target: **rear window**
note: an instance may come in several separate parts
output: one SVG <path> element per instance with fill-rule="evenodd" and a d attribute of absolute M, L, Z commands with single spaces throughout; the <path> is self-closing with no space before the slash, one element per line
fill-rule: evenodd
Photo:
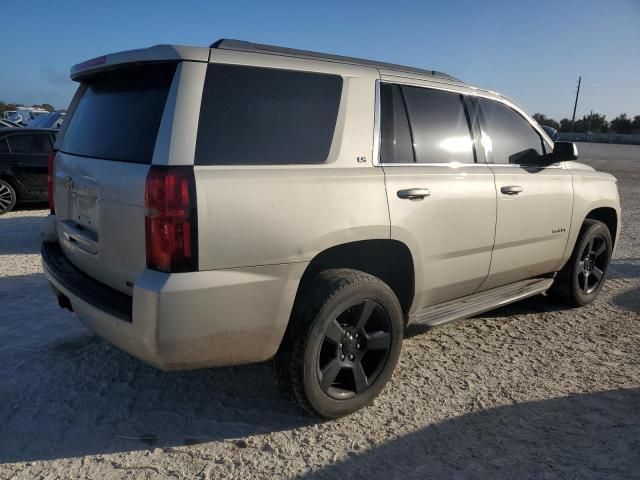
<path fill-rule="evenodd" d="M 402 90 L 405 96 L 406 103 L 413 134 L 416 163 L 447 163 L 451 162 L 468 163 L 474 163 L 473 142 L 461 94 L 418 87 L 403 87 Z"/>
<path fill-rule="evenodd" d="M 64 132 L 61 148 L 66 153 L 110 160 L 140 163 L 151 163 L 156 139 L 169 90 L 177 65 L 164 63 L 127 67 L 99 74 L 84 81 L 78 92 Z"/>
<path fill-rule="evenodd" d="M 295 71 L 230 65 L 212 64 L 208 66 L 202 101 L 197 141 L 195 163 L 200 165 L 277 164 L 314 164 L 326 161 L 332 142 L 342 90 L 342 80 L 341 76 Z"/>

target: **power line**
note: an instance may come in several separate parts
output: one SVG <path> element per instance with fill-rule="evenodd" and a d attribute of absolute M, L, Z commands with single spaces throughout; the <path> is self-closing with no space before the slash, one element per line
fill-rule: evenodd
<path fill-rule="evenodd" d="M 571 126 L 571 132 L 573 132 L 574 122 L 575 124 L 575 118 L 578 100 L 580 90 L 581 82 L 581 76 L 579 76 L 575 100 L 573 112 Z"/>

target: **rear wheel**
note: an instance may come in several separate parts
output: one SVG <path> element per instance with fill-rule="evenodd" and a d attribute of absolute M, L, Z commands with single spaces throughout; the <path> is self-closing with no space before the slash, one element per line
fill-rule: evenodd
<path fill-rule="evenodd" d="M 10 211 L 15 207 L 17 200 L 17 196 L 15 190 L 11 184 L 4 180 L 0 178 L 0 215 L 1 215 Z"/>
<path fill-rule="evenodd" d="M 587 305 L 595 300 L 603 286 L 607 276 L 612 252 L 612 241 L 610 232 L 605 224 L 596 220 L 586 219 L 583 225 L 577 242 L 571 257 L 555 281 L 552 292 L 570 305 L 575 306 Z"/>
<path fill-rule="evenodd" d="M 302 287 L 295 305 L 290 324 L 275 362 L 276 375 L 280 384 L 307 410 L 326 418 L 333 418 L 349 414 L 369 404 L 381 391 L 391 376 L 400 352 L 404 324 L 402 311 L 394 292 L 380 279 L 360 271 L 345 269 L 326 270 Z"/>

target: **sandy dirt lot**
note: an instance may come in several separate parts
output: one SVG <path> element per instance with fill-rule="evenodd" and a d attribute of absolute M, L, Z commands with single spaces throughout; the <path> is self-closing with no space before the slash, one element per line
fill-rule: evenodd
<path fill-rule="evenodd" d="M 406 339 L 401 360 L 390 384 L 372 406 L 347 418 L 325 423 L 304 414 L 275 388 L 269 364 L 181 373 L 164 373 L 147 366 L 89 333 L 71 313 L 61 310 L 49 290 L 39 263 L 39 225 L 46 211 L 25 209 L 0 218 L 0 479 L 120 478 L 272 478 L 377 478 L 505 478 L 583 479 L 588 478 L 640 478 L 640 147 L 597 145 L 580 145 L 583 161 L 618 176 L 624 212 L 624 225 L 609 280 L 596 304 L 572 311 L 543 296 Z"/>

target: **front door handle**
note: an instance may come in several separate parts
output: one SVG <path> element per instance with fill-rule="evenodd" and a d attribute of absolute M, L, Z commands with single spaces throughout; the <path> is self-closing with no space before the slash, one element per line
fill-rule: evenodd
<path fill-rule="evenodd" d="M 425 188 L 413 188 L 409 189 L 400 190 L 397 192 L 397 196 L 402 199 L 406 199 L 415 200 L 422 199 L 425 197 L 430 196 L 430 190 Z"/>
<path fill-rule="evenodd" d="M 523 188 L 520 186 L 505 186 L 501 187 L 501 193 L 507 195 L 517 195 L 523 191 Z"/>

